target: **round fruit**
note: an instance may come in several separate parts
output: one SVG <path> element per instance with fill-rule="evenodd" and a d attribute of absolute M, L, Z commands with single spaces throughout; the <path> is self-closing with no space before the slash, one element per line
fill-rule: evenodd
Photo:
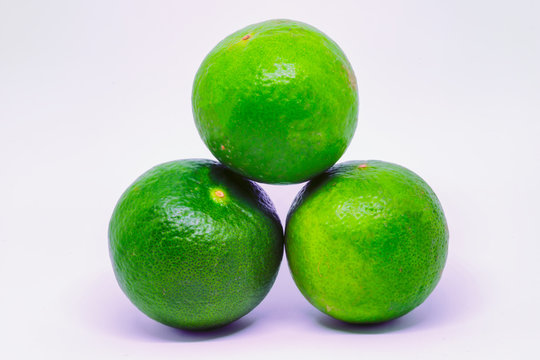
<path fill-rule="evenodd" d="M 196 75 L 193 87 L 192 102 L 195 121 L 200 135 L 214 156 L 233 170 L 253 180 L 268 183 L 298 183 L 309 179 L 333 165 L 341 156 L 349 144 L 356 127 L 358 107 L 358 97 L 356 81 L 351 65 L 338 45 L 318 30 L 304 23 L 288 20 L 272 20 L 249 26 L 232 34 L 219 43 L 205 58 Z"/>
<path fill-rule="evenodd" d="M 422 303 L 432 291 L 440 278 L 447 257 L 448 229 L 442 208 L 432 189 L 417 175 L 401 166 L 380 161 L 354 161 L 336 165 L 307 184 L 296 198 L 288 214 L 285 239 L 287 257 L 292 275 L 300 291 L 315 307 L 334 318 L 353 323 L 375 323 L 394 319 L 407 313 Z"/>
<path fill-rule="evenodd" d="M 132 302 L 146 315 L 169 326 L 188 329 L 207 329 L 227 324 L 247 314 L 266 296 L 274 281 L 283 255 L 283 235 L 282 228 L 271 201 L 258 185 L 233 173 L 222 165 L 208 160 L 179 160 L 156 166 L 137 179 L 122 195 L 111 218 L 109 230 L 109 247 L 115 274 L 121 288 Z"/>

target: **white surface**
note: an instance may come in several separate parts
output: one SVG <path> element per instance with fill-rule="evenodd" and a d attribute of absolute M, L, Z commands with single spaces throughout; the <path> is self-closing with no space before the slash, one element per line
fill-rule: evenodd
<path fill-rule="evenodd" d="M 540 310 L 539 270 L 540 132 L 540 30 L 538 1 L 273 1 L 262 4 L 258 1 L 14 1 L 0 0 L 0 308 L 0 356 L 7 359 L 196 358 L 398 358 L 402 359 L 465 358 L 537 358 Z M 445 209 L 451 233 L 448 263 L 439 286 L 424 304 L 398 321 L 371 327 L 343 327 L 320 314 L 305 301 L 293 285 L 285 262 L 274 288 L 260 306 L 242 320 L 222 330 L 205 334 L 192 334 L 165 327 L 141 315 L 122 294 L 113 277 L 107 249 L 107 223 L 119 195 L 139 175 L 155 164 L 179 158 L 212 157 L 199 138 L 192 119 L 190 99 L 192 80 L 203 57 L 222 38 L 245 25 L 273 18 L 290 18 L 310 23 L 328 34 L 344 49 L 357 74 L 361 103 L 358 129 L 351 145 L 341 161 L 355 159 L 379 159 L 401 164 L 420 174 L 437 193 Z M 283 217 L 300 186 L 265 186 Z"/>

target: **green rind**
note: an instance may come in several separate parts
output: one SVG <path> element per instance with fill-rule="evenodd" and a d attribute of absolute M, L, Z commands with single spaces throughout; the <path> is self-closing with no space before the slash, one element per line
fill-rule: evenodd
<path fill-rule="evenodd" d="M 274 282 L 283 255 L 283 233 L 280 221 L 270 200 L 258 185 L 233 173 L 214 161 L 193 159 L 174 161 L 156 166 L 137 179 L 120 198 L 112 216 L 109 229 L 109 249 L 116 277 L 121 288 L 132 302 L 146 315 L 169 326 L 188 329 L 207 329 L 227 324 L 247 314 L 265 297 Z M 222 191 L 223 197 L 216 196 L 216 191 Z"/>
<path fill-rule="evenodd" d="M 289 211 L 285 234 L 286 253 L 290 269 L 297 286 L 308 301 L 321 311 L 335 318 L 352 323 L 377 323 L 393 319 L 408 313 L 423 302 L 433 290 L 440 279 L 446 260 L 449 234 L 446 220 L 441 206 L 434 192 L 418 175 L 398 165 L 379 161 L 353 161 L 336 165 L 307 184 L 298 195 Z"/>
<path fill-rule="evenodd" d="M 357 124 L 358 95 L 354 73 L 350 64 L 338 45 L 318 30 L 304 23 L 288 20 L 272 20 L 249 26 L 232 34 L 222 41 L 206 56 L 195 77 L 192 96 L 193 112 L 196 124 L 202 139 L 216 158 L 235 171 L 249 178 L 260 182 L 285 184 L 305 181 L 329 168 L 341 157 L 351 140 Z"/>

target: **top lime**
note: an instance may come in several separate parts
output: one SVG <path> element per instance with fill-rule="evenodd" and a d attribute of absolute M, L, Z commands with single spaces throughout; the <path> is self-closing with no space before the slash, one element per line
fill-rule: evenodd
<path fill-rule="evenodd" d="M 192 98 L 193 111 L 197 127 L 202 138 L 214 156 L 230 168 L 249 178 L 260 182 L 285 184 L 305 181 L 330 167 L 340 158 L 352 138 L 357 123 L 358 101 L 356 79 L 350 64 L 337 44 L 312 26 L 299 22 L 287 20 L 272 20 L 249 26 L 232 34 L 219 43 L 205 58 L 195 77 Z"/>

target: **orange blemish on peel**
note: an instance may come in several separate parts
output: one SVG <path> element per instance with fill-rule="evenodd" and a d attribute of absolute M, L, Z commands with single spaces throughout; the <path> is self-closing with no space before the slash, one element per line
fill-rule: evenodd
<path fill-rule="evenodd" d="M 224 145 L 221 145 L 220 148 L 222 150 L 226 149 L 225 148 Z"/>
<path fill-rule="evenodd" d="M 358 168 L 366 168 L 367 166 L 367 164 L 362 164 L 358 165 Z"/>
<path fill-rule="evenodd" d="M 247 35 L 246 35 L 241 39 L 243 40 L 247 40 L 252 36 L 249 34 Z"/>
<path fill-rule="evenodd" d="M 223 191 L 219 190 L 218 190 L 214 192 L 215 196 L 220 197 L 218 198 L 223 198 L 225 195 Z"/>

